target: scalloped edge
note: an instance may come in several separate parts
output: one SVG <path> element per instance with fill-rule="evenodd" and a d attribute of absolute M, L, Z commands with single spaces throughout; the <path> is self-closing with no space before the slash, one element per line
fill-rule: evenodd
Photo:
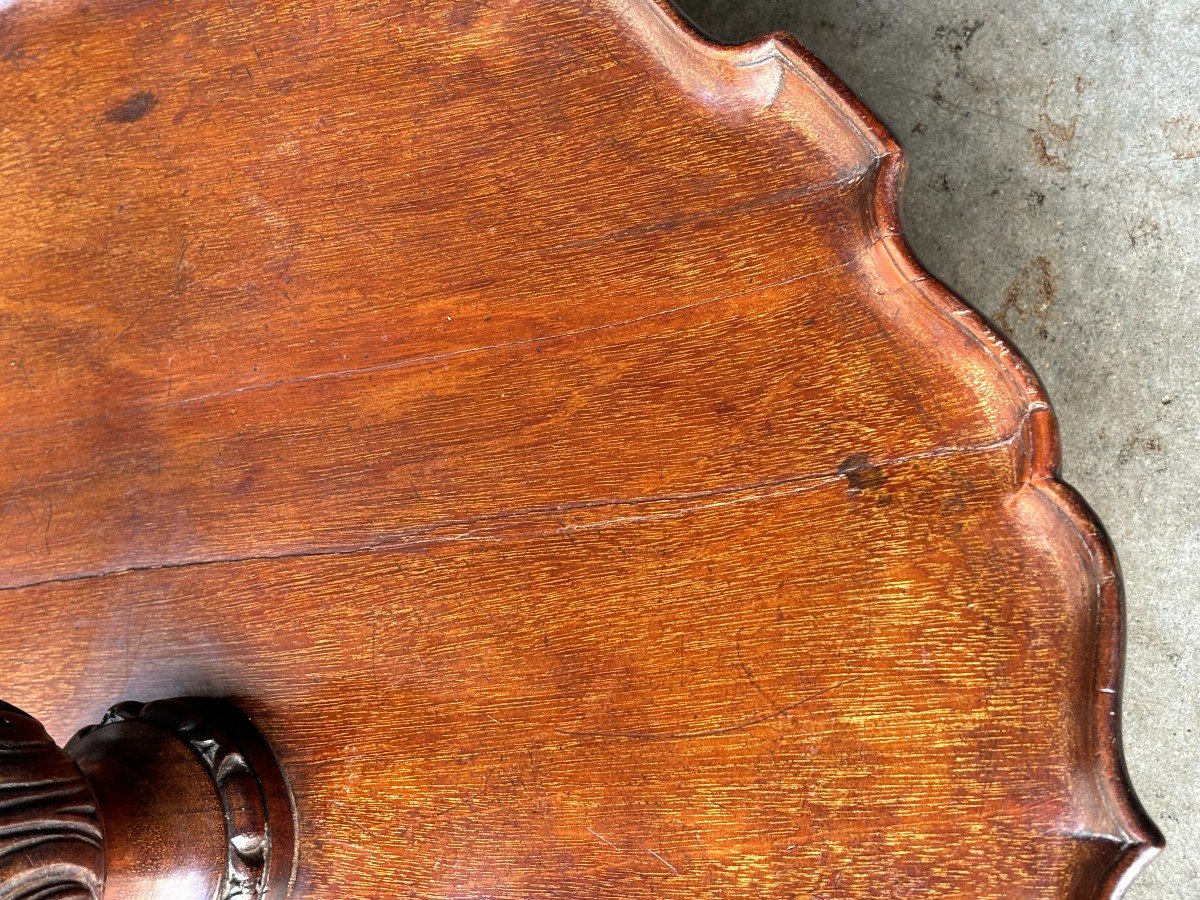
<path fill-rule="evenodd" d="M 871 225 L 877 242 L 910 288 L 933 309 L 982 346 L 1024 400 L 1026 413 L 1017 486 L 1029 486 L 1075 531 L 1090 561 L 1097 591 L 1096 625 L 1098 629 L 1093 687 L 1096 699 L 1090 724 L 1090 744 L 1097 754 L 1096 786 L 1113 824 L 1126 839 L 1099 884 L 1097 897 L 1112 900 L 1121 897 L 1143 869 L 1166 845 L 1162 834 L 1142 807 L 1128 774 L 1121 739 L 1121 699 L 1126 631 L 1123 587 L 1115 548 L 1094 511 L 1074 488 L 1061 478 L 1061 445 L 1058 424 L 1045 388 L 1029 362 L 1000 330 L 923 267 L 903 235 L 899 214 L 899 199 L 907 168 L 907 159 L 898 141 L 846 84 L 792 36 L 778 31 L 740 44 L 724 44 L 711 39 L 667 0 L 640 0 L 662 16 L 692 50 L 730 60 L 777 57 L 827 99 L 829 105 L 860 137 L 877 162 L 873 171 Z"/>

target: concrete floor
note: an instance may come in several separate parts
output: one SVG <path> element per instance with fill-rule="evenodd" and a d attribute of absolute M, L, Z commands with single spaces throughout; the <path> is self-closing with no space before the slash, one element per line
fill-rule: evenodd
<path fill-rule="evenodd" d="M 1043 377 L 1062 423 L 1066 476 L 1091 502 L 1112 534 L 1124 567 L 1129 627 L 1124 720 L 1126 750 L 1134 785 L 1170 845 L 1126 895 L 1132 900 L 1193 900 L 1200 895 L 1200 626 L 1195 597 L 1200 585 L 1200 126 L 1200 4 L 1185 0 L 677 0 L 702 29 L 721 40 L 740 41 L 774 29 L 791 32 L 841 76 L 891 128 L 908 150 L 912 167 L 903 209 L 908 236 L 925 265 L 1009 332 Z"/>

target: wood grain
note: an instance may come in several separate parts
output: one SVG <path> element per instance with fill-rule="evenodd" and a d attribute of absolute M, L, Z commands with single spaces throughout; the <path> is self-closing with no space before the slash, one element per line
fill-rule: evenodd
<path fill-rule="evenodd" d="M 69 756 L 56 746 L 41 724 L 20 710 L 0 701 L 0 896 L 8 900 L 38 897 L 57 897 L 66 900 L 95 900 L 99 895 L 105 872 L 102 829 L 95 794 Z"/>
<path fill-rule="evenodd" d="M 1121 589 L 1112 550 L 1088 508 L 1059 480 L 1056 424 L 1037 379 L 1001 336 L 918 267 L 899 236 L 895 199 L 904 164 L 894 141 L 821 65 L 783 36 L 729 49 L 708 44 L 653 0 L 391 3 L 23 0 L 0 11 L 0 527 L 0 617 L 6 637 L 6 694 L 64 739 L 117 699 L 204 694 L 234 699 L 269 737 L 293 782 L 302 833 L 296 897 L 1114 897 L 1162 843 L 1128 787 L 1119 747 Z"/>

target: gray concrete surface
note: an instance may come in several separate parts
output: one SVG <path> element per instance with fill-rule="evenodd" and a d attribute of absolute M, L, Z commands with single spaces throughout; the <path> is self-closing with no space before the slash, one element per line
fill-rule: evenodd
<path fill-rule="evenodd" d="M 1125 575 L 1129 628 L 1124 719 L 1126 752 L 1135 787 L 1170 845 L 1126 895 L 1132 900 L 1200 899 L 1200 615 L 1200 255 L 1200 3 L 1189 0 L 678 0 L 680 8 L 704 30 L 721 40 L 740 41 L 771 30 L 789 30 L 839 74 L 892 129 L 909 151 L 911 170 L 903 211 L 908 237 L 927 267 L 1008 330 L 1047 384 L 1063 429 L 1066 475 L 1095 507 L 1117 544 Z"/>

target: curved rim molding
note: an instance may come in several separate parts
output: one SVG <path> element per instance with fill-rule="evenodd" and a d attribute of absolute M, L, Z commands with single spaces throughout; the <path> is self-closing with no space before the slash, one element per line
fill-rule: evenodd
<path fill-rule="evenodd" d="M 777 32 L 737 45 L 722 44 L 707 37 L 667 0 L 637 0 L 676 33 L 693 52 L 741 68 L 774 60 L 782 64 L 780 78 L 797 77 L 826 99 L 829 106 L 863 142 L 874 157 L 871 215 L 878 261 L 895 272 L 931 308 L 979 344 L 1023 399 L 1025 411 L 1019 478 L 1071 526 L 1077 536 L 1096 584 L 1097 654 L 1093 671 L 1094 702 L 1090 722 L 1089 744 L 1096 757 L 1096 789 L 1124 842 L 1098 888 L 1101 897 L 1120 897 L 1146 865 L 1165 847 L 1165 840 L 1138 800 L 1128 773 L 1121 742 L 1121 694 L 1126 633 L 1123 590 L 1116 550 L 1092 508 L 1061 476 L 1061 446 L 1057 420 L 1044 387 L 1028 361 L 1004 334 L 922 266 L 904 237 L 899 217 L 899 200 L 908 164 L 903 150 L 885 126 L 845 84 L 791 35 Z"/>

